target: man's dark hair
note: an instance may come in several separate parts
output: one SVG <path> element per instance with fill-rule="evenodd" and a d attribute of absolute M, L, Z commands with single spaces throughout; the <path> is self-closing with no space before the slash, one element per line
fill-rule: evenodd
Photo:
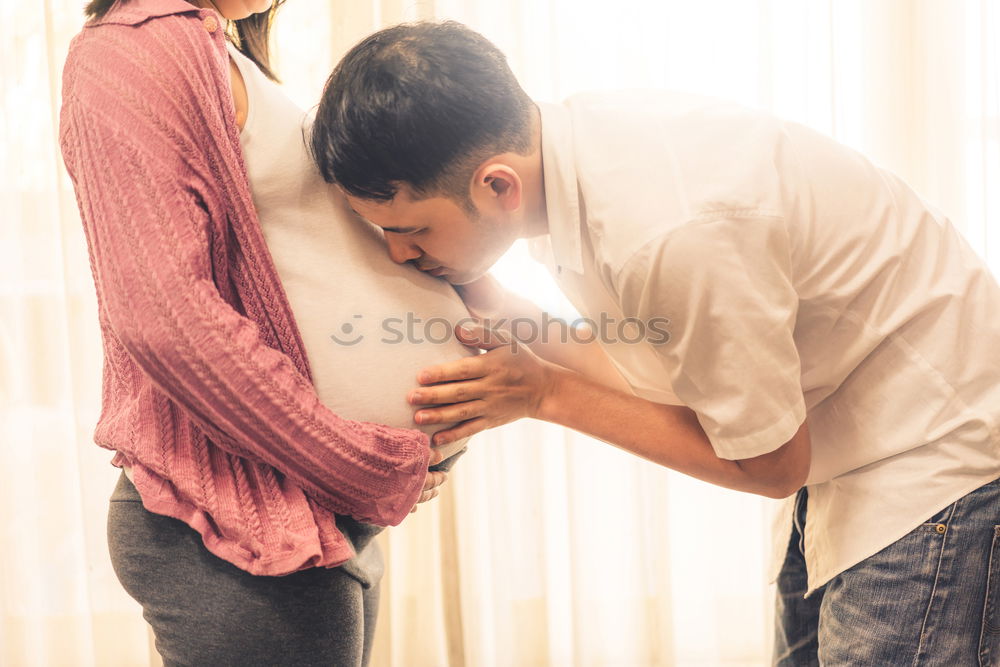
<path fill-rule="evenodd" d="M 533 104 L 513 75 L 502 52 L 482 35 L 455 21 L 401 24 L 372 34 L 350 50 L 328 79 L 316 115 L 310 142 L 311 153 L 325 180 L 338 183 L 348 194 L 364 199 L 390 201 L 403 183 L 409 186 L 417 198 L 441 195 L 453 198 L 470 210 L 469 185 L 474 168 L 490 156 L 506 152 L 527 153 L 531 147 Z"/>

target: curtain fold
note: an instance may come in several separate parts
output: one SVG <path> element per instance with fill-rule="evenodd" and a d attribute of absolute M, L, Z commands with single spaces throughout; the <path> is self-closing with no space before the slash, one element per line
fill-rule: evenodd
<path fill-rule="evenodd" d="M 522 421 L 475 437 L 438 498 L 380 537 L 387 563 L 373 665 L 387 666 L 658 665 L 756 665 L 768 663 L 773 592 L 763 579 L 771 502 L 686 479 L 589 438 L 540 422 Z M 312 107 L 333 65 L 352 44 L 371 31 L 402 20 L 449 17 L 466 22 L 501 46 L 531 96 L 553 102 L 576 90 L 639 87 L 675 88 L 734 99 L 818 128 L 893 170 L 952 219 L 997 273 L 1000 268 L 1000 7 L 989 0 L 787 0 L 729 1 L 441 0 L 294 1 L 280 10 L 275 33 L 275 63 L 290 96 L 305 107 Z M 91 443 L 100 404 L 101 349 L 93 287 L 74 195 L 59 156 L 57 131 L 61 69 L 70 38 L 81 28 L 83 0 L 0 3 L 0 186 L 5 204 L 0 243 L 0 463 L 6 474 L 0 495 L 0 665 L 159 665 L 140 607 L 121 589 L 108 560 L 105 530 L 108 499 L 117 477 L 108 452 Z M 574 318 L 573 310 L 519 243 L 496 269 L 502 280 L 558 317 Z"/>

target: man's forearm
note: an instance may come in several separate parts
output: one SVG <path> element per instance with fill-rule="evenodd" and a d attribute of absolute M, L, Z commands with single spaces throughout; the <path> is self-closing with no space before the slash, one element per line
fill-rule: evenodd
<path fill-rule="evenodd" d="M 719 486 L 772 497 L 784 497 L 790 492 L 789 487 L 748 464 L 751 460 L 739 462 L 718 458 L 694 412 L 687 407 L 654 403 L 608 387 L 575 373 L 559 371 L 554 373 L 554 380 L 540 406 L 537 418 L 562 425 L 584 433 L 656 463 Z"/>
<path fill-rule="evenodd" d="M 788 442 L 761 443 L 768 453 L 733 461 L 718 458 L 695 413 L 688 407 L 655 403 L 606 385 L 540 357 L 530 349 L 503 341 L 487 341 L 491 334 L 481 327 L 456 327 L 456 336 L 465 344 L 487 349 L 488 353 L 426 368 L 417 375 L 420 388 L 410 393 L 408 402 L 421 407 L 413 417 L 418 424 L 457 423 L 454 427 L 434 433 L 437 446 L 525 417 L 550 421 L 590 435 L 656 463 L 720 486 L 777 498 L 789 496 L 806 482 L 810 468 L 811 445 L 806 418 L 801 417 L 796 433 L 774 433 L 775 437 L 789 437 Z M 792 425 L 786 415 L 773 424 L 785 429 Z"/>
<path fill-rule="evenodd" d="M 501 317 L 505 319 L 514 336 L 525 344 L 540 358 L 577 372 L 602 384 L 629 393 L 629 386 L 591 332 L 580 329 L 574 329 L 565 321 L 546 317 L 542 310 L 532 302 L 507 292 Z"/>

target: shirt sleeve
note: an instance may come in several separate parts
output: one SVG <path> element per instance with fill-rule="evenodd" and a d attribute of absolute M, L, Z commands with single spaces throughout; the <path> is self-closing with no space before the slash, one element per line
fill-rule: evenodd
<path fill-rule="evenodd" d="M 677 397 L 695 412 L 718 457 L 733 460 L 755 457 L 776 450 L 792 438 L 806 417 L 800 378 L 800 363 L 793 336 L 799 299 L 792 283 L 789 240 L 783 220 L 773 217 L 727 217 L 689 222 L 645 244 L 624 265 L 617 278 L 623 312 L 636 317 L 648 328 L 654 318 L 661 318 L 654 328 L 669 334 L 654 336 L 659 359 Z"/>
<path fill-rule="evenodd" d="M 84 224 L 106 337 L 115 335 L 141 370 L 223 450 L 275 467 L 331 511 L 381 525 L 398 525 L 419 497 L 430 456 L 429 437 L 420 431 L 342 419 L 321 403 L 309 379 L 297 370 L 288 356 L 264 342 L 258 326 L 223 299 L 213 279 L 209 240 L 219 216 L 230 215 L 216 203 L 222 200 L 207 163 L 220 155 L 205 156 L 213 144 L 206 127 L 225 128 L 219 104 L 199 107 L 183 71 L 171 71 L 169 50 L 159 54 L 165 62 L 156 79 L 142 63 L 123 73 L 135 58 L 108 59 L 108 51 L 86 49 L 66 62 L 59 139 Z M 250 219 L 233 224 L 257 224 Z"/>

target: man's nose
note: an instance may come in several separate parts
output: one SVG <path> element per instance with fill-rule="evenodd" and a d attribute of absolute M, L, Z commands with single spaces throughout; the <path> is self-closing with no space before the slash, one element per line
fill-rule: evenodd
<path fill-rule="evenodd" d="M 389 252 L 391 259 L 398 264 L 403 264 L 410 260 L 420 257 L 422 253 L 416 246 L 398 235 L 390 233 L 386 235 Z"/>

